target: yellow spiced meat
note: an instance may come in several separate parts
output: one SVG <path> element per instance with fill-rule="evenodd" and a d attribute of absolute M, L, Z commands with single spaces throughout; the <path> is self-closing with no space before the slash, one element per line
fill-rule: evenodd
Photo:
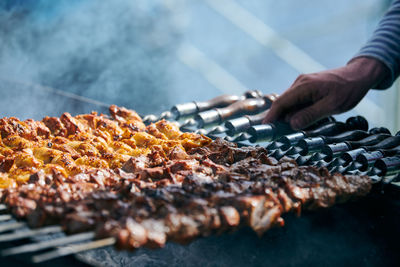
<path fill-rule="evenodd" d="M 114 169 L 119 168 L 131 158 L 143 156 L 153 153 L 165 160 L 179 151 L 185 158 L 186 151 L 197 147 L 201 147 L 209 144 L 211 140 L 204 136 L 192 133 L 182 133 L 175 124 L 162 120 L 156 123 L 145 126 L 137 112 L 113 105 L 109 109 L 111 117 L 94 112 L 73 117 L 68 113 L 62 114 L 60 118 L 56 117 L 45 117 L 41 122 L 30 119 L 23 121 L 13 117 L 0 119 L 0 131 L 1 135 L 0 150 L 0 188 L 11 188 L 28 182 L 32 174 L 36 173 L 41 170 L 46 174 L 61 175 L 66 178 L 93 169 Z"/>

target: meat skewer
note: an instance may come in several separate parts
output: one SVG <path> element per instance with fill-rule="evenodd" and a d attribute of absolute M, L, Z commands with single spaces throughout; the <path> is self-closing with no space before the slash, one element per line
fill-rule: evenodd
<path fill-rule="evenodd" d="M 220 173 L 218 181 L 201 173 L 185 177 L 181 186 L 173 185 L 157 188 L 149 187 L 145 184 L 136 184 L 135 181 L 114 185 L 103 193 L 89 191 L 87 195 L 68 204 L 59 206 L 53 201 L 36 196 L 38 207 L 42 206 L 41 201 L 46 201 L 46 209 L 39 208 L 22 215 L 27 217 L 32 226 L 42 226 L 38 222 L 44 224 L 60 221 L 67 232 L 80 232 L 94 229 L 95 225 L 104 225 L 96 230 L 98 237 L 115 236 L 119 247 L 125 249 L 130 249 L 141 246 L 162 247 L 167 239 L 184 243 L 200 235 L 207 235 L 215 232 L 231 230 L 248 225 L 260 235 L 272 226 L 281 226 L 283 222 L 281 216 L 282 212 L 298 211 L 300 206 L 307 209 L 332 205 L 348 189 L 334 189 L 336 185 L 345 185 L 351 181 L 341 176 L 330 176 L 326 171 L 322 172 L 310 167 L 298 168 L 293 160 L 285 159 L 280 162 L 267 158 L 263 148 L 238 148 L 220 140 L 209 148 L 202 148 L 192 151 L 194 157 L 204 160 L 211 158 L 212 162 L 207 163 Z M 327 190 L 321 190 L 313 187 L 314 181 L 310 184 L 303 178 L 310 179 L 325 184 L 324 179 L 329 179 Z M 367 182 L 364 189 L 359 187 L 368 180 L 358 178 L 362 184 L 355 187 L 361 195 L 369 191 Z M 217 164 L 227 162 L 230 166 L 228 172 Z M 354 191 L 348 191 L 349 196 L 357 196 Z M 29 186 L 23 195 L 29 196 Z M 340 194 L 333 199 L 333 192 Z M 234 157 L 230 159 L 225 156 L 230 154 Z M 11 192 L 8 199 L 14 199 L 10 196 L 16 193 Z M 24 192 L 25 187 L 21 187 L 20 192 Z M 38 191 L 46 194 L 48 190 Z M 184 162 L 178 161 L 182 167 Z M 334 191 L 326 195 L 332 188 Z M 248 158 L 250 152 L 253 156 Z"/>
<path fill-rule="evenodd" d="M 6 250 L 5 255 L 28 252 L 95 238 L 104 240 L 107 245 L 115 242 L 118 248 L 131 250 L 141 247 L 158 248 L 164 246 L 167 241 L 186 243 L 198 237 L 232 231 L 244 227 L 251 227 L 259 236 L 272 227 L 280 227 L 284 225 L 283 215 L 290 212 L 299 214 L 301 210 L 327 207 L 366 195 L 372 186 L 369 177 L 331 174 L 326 169 L 307 166 L 300 167 L 293 159 L 283 157 L 278 161 L 268 156 L 268 151 L 262 147 L 240 147 L 220 139 L 212 141 L 206 137 L 191 133 L 182 133 L 176 125 L 163 121 L 145 126 L 136 113 L 129 110 L 112 106 L 110 112 L 112 120 L 104 115 L 87 114 L 74 117 L 65 113 L 59 118 L 45 118 L 42 122 L 26 121 L 22 122 L 12 118 L 0 120 L 0 129 L 2 136 L 2 173 L 9 175 L 1 199 L 18 219 L 24 219 L 31 228 L 53 225 L 61 225 L 63 231 L 71 235 L 60 239 Z M 3 231 L 9 231 L 27 225 L 21 222 L 3 227 Z M 24 238 L 39 230 L 33 230 L 27 235 L 12 234 L 7 238 Z M 100 241 L 92 246 L 101 246 Z M 78 246 L 77 250 L 85 248 Z"/>

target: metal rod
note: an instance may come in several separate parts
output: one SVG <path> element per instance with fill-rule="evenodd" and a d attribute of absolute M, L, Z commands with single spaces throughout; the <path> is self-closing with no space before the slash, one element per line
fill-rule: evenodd
<path fill-rule="evenodd" d="M 2 232 L 18 229 L 23 227 L 27 225 L 26 224 L 21 222 L 12 222 L 14 223 L 10 223 L 2 224 L 0 226 L 0 233 Z"/>
<path fill-rule="evenodd" d="M 38 89 L 43 91 L 47 91 L 52 93 L 73 99 L 79 101 L 91 104 L 96 105 L 107 108 L 111 105 L 107 103 L 106 103 L 90 98 L 73 93 L 64 91 L 64 90 L 57 89 L 39 84 L 32 83 L 23 81 L 19 81 L 2 77 L 0 77 L 1 79 L 11 83 L 18 84 L 30 87 L 34 89 Z"/>
<path fill-rule="evenodd" d="M 108 238 L 107 238 L 86 243 L 73 245 L 68 246 L 59 248 L 53 251 L 47 252 L 42 254 L 36 255 L 32 257 L 32 262 L 35 263 L 39 263 L 50 260 L 56 258 L 69 255 L 98 248 L 114 245 L 116 241 L 116 239 L 112 237 Z"/>
<path fill-rule="evenodd" d="M 29 244 L 10 248 L 4 250 L 0 253 L 2 256 L 6 256 L 25 253 L 38 251 L 41 250 L 53 247 L 64 245 L 71 243 L 74 243 L 82 241 L 86 241 L 91 239 L 94 238 L 95 234 L 94 232 L 85 232 L 87 233 L 82 233 L 74 235 L 59 238 L 42 242 Z"/>
<path fill-rule="evenodd" d="M 62 232 L 62 228 L 59 226 L 50 226 L 48 227 L 32 230 L 15 232 L 7 234 L 0 235 L 0 242 L 3 242 L 17 240 L 25 238 L 27 238 L 39 235 Z"/>
<path fill-rule="evenodd" d="M 0 215 L 0 222 L 2 222 L 7 221 L 12 219 L 12 215 L 6 214 L 2 215 Z"/>

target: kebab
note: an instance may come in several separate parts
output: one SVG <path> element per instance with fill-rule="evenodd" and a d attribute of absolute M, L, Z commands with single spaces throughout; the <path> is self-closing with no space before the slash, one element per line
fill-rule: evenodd
<path fill-rule="evenodd" d="M 264 148 L 239 148 L 227 142 L 217 140 L 209 145 L 189 150 L 189 156 L 209 168 L 199 170 L 198 166 L 184 164 L 182 160 L 175 160 L 167 169 L 170 175 L 184 170 L 189 170 L 184 179 L 172 180 L 168 183 L 160 182 L 167 172 L 160 176 L 147 176 L 154 171 L 149 171 L 143 176 L 143 168 L 154 169 L 159 167 L 149 168 L 131 161 L 127 162 L 120 172 L 90 172 L 83 178 L 79 175 L 80 184 L 76 183 L 77 177 L 71 177 L 64 186 L 41 185 L 37 182 L 42 178 L 32 179 L 36 186 L 23 185 L 17 189 L 10 189 L 4 196 L 6 202 L 9 206 L 28 205 L 18 216 L 26 218 L 32 227 L 36 227 L 49 224 L 62 224 L 65 231 L 72 233 L 95 230 L 97 237 L 115 236 L 118 248 L 133 249 L 141 246 L 160 247 L 168 240 L 185 243 L 196 237 L 233 230 L 243 226 L 251 227 L 260 235 L 270 228 L 283 225 L 282 213 L 293 211 L 299 212 L 301 206 L 306 209 L 332 206 L 336 201 L 340 202 L 366 194 L 370 188 L 370 183 L 367 177 L 331 175 L 325 170 L 312 167 L 298 167 L 294 161 L 288 158 L 282 158 L 279 162 L 266 156 L 267 152 Z M 27 200 L 33 200 L 36 205 L 33 209 Z M 55 178 L 47 180 L 58 182 Z M 177 164 L 181 167 L 173 168 Z"/>

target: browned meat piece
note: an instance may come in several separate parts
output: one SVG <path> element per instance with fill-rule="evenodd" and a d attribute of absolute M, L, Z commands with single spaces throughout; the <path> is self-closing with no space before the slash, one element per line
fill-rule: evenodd
<path fill-rule="evenodd" d="M 86 127 L 79 121 L 75 118 L 72 117 L 71 114 L 67 113 L 63 113 L 61 117 L 61 121 L 65 126 L 67 130 L 67 135 L 73 135 L 86 130 Z"/>
<path fill-rule="evenodd" d="M 49 138 L 50 134 L 50 130 L 49 129 L 44 123 L 39 121 L 35 121 L 31 119 L 29 119 L 24 121 L 27 126 L 28 126 L 29 130 L 29 131 L 33 133 L 31 139 L 29 137 L 28 139 L 32 140 L 36 139 L 33 137 L 37 136 L 40 136 L 45 138 Z"/>
<path fill-rule="evenodd" d="M 241 214 L 242 219 L 246 221 L 246 224 L 250 226 L 258 235 L 261 235 L 267 230 L 277 223 L 276 221 L 280 218 L 281 212 L 280 204 L 275 203 L 274 201 L 270 201 L 264 196 L 245 196 L 237 199 L 236 206 L 242 211 Z"/>
<path fill-rule="evenodd" d="M 67 134 L 67 130 L 59 118 L 55 117 L 44 117 L 42 121 L 50 130 L 53 135 L 56 136 L 66 136 Z"/>
<path fill-rule="evenodd" d="M 109 111 L 112 117 L 117 121 L 122 123 L 126 123 L 125 126 L 132 129 L 137 131 L 138 130 L 145 129 L 145 126 L 142 121 L 140 117 L 135 111 L 127 109 L 123 107 L 119 107 L 115 105 L 111 105 L 109 108 Z"/>
<path fill-rule="evenodd" d="M 222 225 L 226 225 L 230 228 L 236 227 L 239 226 L 240 222 L 240 216 L 238 212 L 234 207 L 230 206 L 223 206 L 219 208 L 219 212 L 221 220 Z"/>
<path fill-rule="evenodd" d="M 148 158 L 143 156 L 142 156 L 134 158 L 132 157 L 127 161 L 126 161 L 122 167 L 122 170 L 126 171 L 124 172 L 128 172 L 132 173 L 135 172 L 139 172 L 145 169 L 148 165 Z"/>
<path fill-rule="evenodd" d="M 0 171 L 3 172 L 8 172 L 10 170 L 14 163 L 14 159 L 12 158 L 3 158 L 0 164 Z"/>
<path fill-rule="evenodd" d="M 138 248 L 146 244 L 148 240 L 148 235 L 146 229 L 140 224 L 136 222 L 131 218 L 127 218 L 125 223 L 125 227 L 118 233 L 117 246 L 118 247 L 122 249 L 128 249 L 132 250 L 133 249 Z"/>
<path fill-rule="evenodd" d="M 167 234 L 166 234 L 168 230 L 163 220 L 145 219 L 147 220 L 143 220 L 140 224 L 146 229 L 147 235 L 147 242 L 145 245 L 146 247 L 154 249 L 155 248 L 159 248 L 164 247 L 165 244 L 167 240 Z"/>
<path fill-rule="evenodd" d="M 158 130 L 155 124 L 150 124 L 147 128 L 147 132 L 152 135 L 158 138 L 163 139 L 167 139 L 165 135 Z"/>
<path fill-rule="evenodd" d="M 96 220 L 91 211 L 90 211 L 83 210 L 78 212 L 69 214 L 66 216 L 63 222 L 63 226 L 64 230 L 68 233 L 74 233 L 83 232 L 91 230 L 95 227 L 96 223 L 100 223 L 100 220 Z"/>
<path fill-rule="evenodd" d="M 187 153 L 181 148 L 177 146 L 171 150 L 171 151 L 168 157 L 172 160 L 180 160 L 189 159 L 189 157 Z"/>
<path fill-rule="evenodd" d="M 18 218 L 24 218 L 31 213 L 36 209 L 37 204 L 34 200 L 30 199 L 24 198 L 18 195 L 13 195 L 6 199 L 7 203 L 11 208 L 11 212 Z"/>
<path fill-rule="evenodd" d="M 0 119 L 0 129 L 1 137 L 6 138 L 10 136 L 19 136 L 28 140 L 33 140 L 33 141 L 37 140 L 37 137 L 40 136 L 48 138 L 50 133 L 49 129 L 41 122 L 30 119 L 22 121 L 14 117 L 9 118 L 4 118 Z"/>

